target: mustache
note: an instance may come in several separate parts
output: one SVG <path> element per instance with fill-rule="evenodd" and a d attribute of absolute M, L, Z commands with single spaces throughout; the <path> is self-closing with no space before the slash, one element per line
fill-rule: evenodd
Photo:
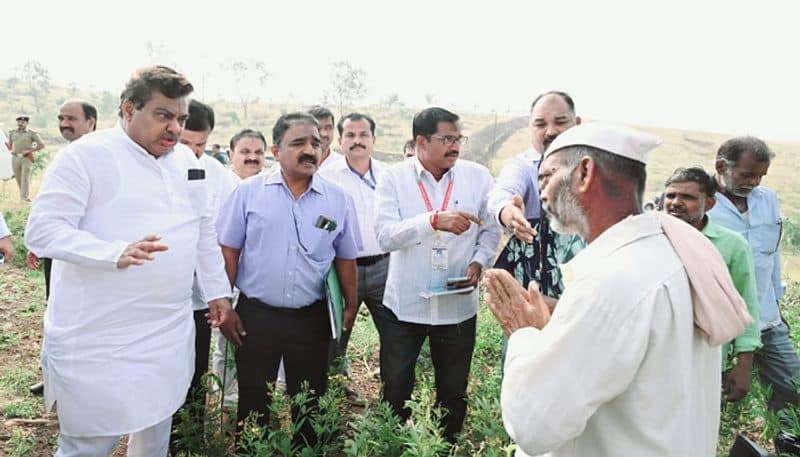
<path fill-rule="evenodd" d="M 313 155 L 309 154 L 304 154 L 299 157 L 298 158 L 298 163 L 308 162 L 312 164 L 317 165 L 318 161 L 317 157 Z"/>
<path fill-rule="evenodd" d="M 176 142 L 178 141 L 178 137 L 176 134 L 166 133 L 161 135 L 160 140 L 164 140 Z"/>
<path fill-rule="evenodd" d="M 261 163 L 261 161 L 257 159 L 245 159 L 244 162 L 245 165 L 250 164 L 260 165 Z"/>
<path fill-rule="evenodd" d="M 361 148 L 365 149 L 367 148 L 363 145 L 358 143 L 354 144 L 348 149 L 352 151 L 353 150 L 357 147 L 361 147 Z"/>
<path fill-rule="evenodd" d="M 445 152 L 445 157 L 458 157 L 460 154 L 460 152 L 456 150 L 452 150 L 446 153 Z"/>
<path fill-rule="evenodd" d="M 68 130 L 73 133 L 74 133 L 74 128 L 70 127 L 59 127 L 60 131 L 63 132 L 67 131 Z"/>

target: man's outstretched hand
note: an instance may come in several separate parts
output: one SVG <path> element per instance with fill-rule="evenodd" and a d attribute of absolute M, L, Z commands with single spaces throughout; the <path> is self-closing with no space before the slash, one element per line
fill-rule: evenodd
<path fill-rule="evenodd" d="M 532 243 L 537 231 L 529 223 L 524 214 L 524 203 L 521 195 L 515 195 L 511 203 L 502 208 L 500 215 L 500 219 L 504 227 L 519 239 L 527 243 Z"/>
<path fill-rule="evenodd" d="M 121 269 L 126 268 L 131 265 L 141 265 L 146 261 L 151 261 L 155 259 L 154 253 L 168 250 L 168 246 L 164 243 L 160 243 L 161 237 L 158 235 L 147 235 L 142 239 L 128 245 L 123 252 L 117 262 L 117 267 Z"/>

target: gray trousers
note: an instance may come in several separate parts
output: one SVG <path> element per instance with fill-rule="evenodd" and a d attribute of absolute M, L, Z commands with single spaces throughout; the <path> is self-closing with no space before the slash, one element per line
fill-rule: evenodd
<path fill-rule="evenodd" d="M 382 305 L 383 298 L 388 271 L 389 261 L 389 256 L 371 265 L 365 266 L 357 266 L 358 296 L 358 308 L 362 302 L 368 307 L 374 324 L 379 334 L 381 330 L 380 315 L 373 312 L 376 306 Z M 341 360 L 341 364 L 336 371 L 349 376 L 346 358 L 347 348 L 352 330 L 345 332 L 343 330 L 341 339 L 331 346 L 330 360 L 331 364 L 339 357 Z"/>
<path fill-rule="evenodd" d="M 792 405 L 798 405 L 798 394 L 797 383 L 800 379 L 800 359 L 789 336 L 789 328 L 782 322 L 780 325 L 762 331 L 761 335 L 763 347 L 754 353 L 754 361 L 760 381 L 764 386 L 768 386 L 771 390 L 768 406 L 771 411 L 775 412 Z"/>

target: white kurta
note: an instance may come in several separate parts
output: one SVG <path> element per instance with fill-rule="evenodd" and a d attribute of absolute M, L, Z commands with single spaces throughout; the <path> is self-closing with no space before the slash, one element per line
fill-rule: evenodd
<path fill-rule="evenodd" d="M 505 428 L 519 445 L 518 456 L 545 454 L 552 457 L 623 456 L 714 456 L 718 437 L 720 389 L 720 347 L 710 347 L 695 329 L 689 285 L 685 270 L 653 215 L 645 214 L 625 219 L 605 232 L 562 269 L 567 286 L 548 325 L 543 329 L 525 328 L 514 332 L 509 341 L 501 399 Z"/>
<path fill-rule="evenodd" d="M 206 171 L 206 178 L 208 189 L 208 194 L 211 199 L 210 207 L 212 216 L 216 220 L 220 207 L 240 181 L 238 177 L 234 180 L 235 174 L 231 173 L 216 159 L 204 153 L 199 159 L 201 165 Z M 195 311 L 208 309 L 208 301 L 201 292 L 197 277 L 195 279 L 192 289 L 192 306 Z"/>
<path fill-rule="evenodd" d="M 109 436 L 139 431 L 165 420 L 183 403 L 192 376 L 194 361 L 194 328 L 190 300 L 195 268 L 209 300 L 230 295 L 209 206 L 205 180 L 188 180 L 188 170 L 201 168 L 198 159 L 182 144 L 157 160 L 139 146 L 118 126 L 89 136 L 68 146 L 48 168 L 39 194 L 33 206 L 26 231 L 26 244 L 30 250 L 54 259 L 51 293 L 44 321 L 42 356 L 46 405 L 49 410 L 57 400 L 61 433 L 70 436 Z M 159 234 L 170 250 L 154 254 L 156 260 L 119 270 L 115 264 L 126 246 L 149 234 Z"/>

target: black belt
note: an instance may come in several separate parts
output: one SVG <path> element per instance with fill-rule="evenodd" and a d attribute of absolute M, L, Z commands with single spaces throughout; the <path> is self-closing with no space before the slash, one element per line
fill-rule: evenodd
<path fill-rule="evenodd" d="M 307 305 L 297 308 L 282 307 L 271 305 L 254 298 L 248 297 L 240 292 L 240 302 L 244 297 L 244 300 L 270 310 L 287 313 L 304 312 L 313 310 L 326 305 L 326 300 L 318 300 Z"/>
<path fill-rule="evenodd" d="M 385 258 L 389 256 L 389 253 L 385 253 L 373 256 L 360 257 L 356 259 L 357 266 L 367 266 L 372 265 Z"/>

